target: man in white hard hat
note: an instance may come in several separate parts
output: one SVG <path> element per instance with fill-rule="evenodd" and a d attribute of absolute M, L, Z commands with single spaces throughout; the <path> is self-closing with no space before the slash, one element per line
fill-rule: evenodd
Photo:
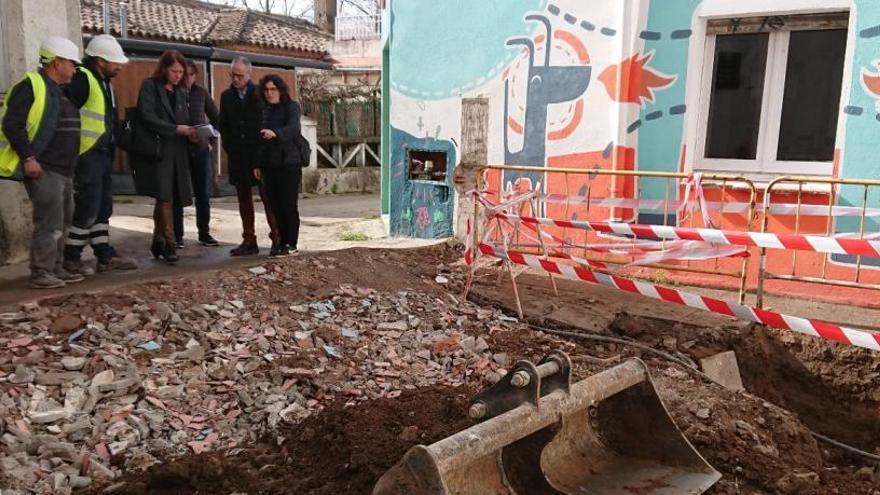
<path fill-rule="evenodd" d="M 67 94 L 80 111 L 82 126 L 79 161 L 74 175 L 74 191 L 75 205 L 73 219 L 65 243 L 63 266 L 67 271 L 89 276 L 95 271 L 82 263 L 81 256 L 86 245 L 90 245 L 97 259 L 96 268 L 98 272 L 135 269 L 137 265 L 133 260 L 120 256 L 110 244 L 109 231 L 109 220 L 112 213 L 112 168 L 118 137 L 119 121 L 115 97 L 110 81 L 118 75 L 128 60 L 116 39 L 109 35 L 103 34 L 92 37 L 85 50 L 86 57 L 67 89 Z"/>
<path fill-rule="evenodd" d="M 61 287 L 83 279 L 82 275 L 67 272 L 62 266 L 65 230 L 70 224 L 73 212 L 73 192 L 72 179 L 77 162 L 80 142 L 80 116 L 76 107 L 63 92 L 61 85 L 68 84 L 75 72 L 75 63 L 80 63 L 80 49 L 68 39 L 53 36 L 45 39 L 40 48 L 39 55 L 42 68 L 37 72 L 29 72 L 11 88 L 7 96 L 0 138 L 0 173 L 7 177 L 15 177 L 20 170 L 28 194 L 33 206 L 33 233 L 31 247 L 31 287 L 44 289 Z"/>

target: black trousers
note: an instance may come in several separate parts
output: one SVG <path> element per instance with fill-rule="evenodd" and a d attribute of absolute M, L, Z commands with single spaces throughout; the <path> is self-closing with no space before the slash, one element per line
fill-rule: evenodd
<path fill-rule="evenodd" d="M 207 148 L 191 152 L 189 161 L 190 173 L 193 190 L 196 213 L 196 221 L 199 238 L 209 235 L 210 211 L 210 198 L 213 186 L 213 168 L 211 158 L 210 149 Z M 175 202 L 173 213 L 174 230 L 176 239 L 180 240 L 184 237 L 183 214 L 184 207 Z"/>
<path fill-rule="evenodd" d="M 296 166 L 287 166 L 278 168 L 261 168 L 262 179 L 270 205 L 275 215 L 279 234 L 279 242 L 297 249 L 300 221 L 298 207 L 298 197 L 302 175 L 301 167 Z"/>
<path fill-rule="evenodd" d="M 113 151 L 93 149 L 79 158 L 74 177 L 74 199 L 75 205 L 72 223 L 68 230 L 64 250 L 64 260 L 80 261 L 83 248 L 89 244 L 100 262 L 106 263 L 117 254 L 109 243 L 109 220 L 113 213 L 112 176 Z"/>

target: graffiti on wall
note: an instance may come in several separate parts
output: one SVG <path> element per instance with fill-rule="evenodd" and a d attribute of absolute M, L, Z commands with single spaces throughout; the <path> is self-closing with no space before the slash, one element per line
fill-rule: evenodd
<path fill-rule="evenodd" d="M 610 97 L 617 102 L 635 104 L 643 108 L 656 101 L 656 92 L 669 87 L 676 81 L 677 77 L 663 74 L 649 68 L 648 64 L 656 53 L 652 51 L 646 54 L 636 54 L 617 65 L 613 65 L 604 70 L 599 77 Z M 620 88 L 617 87 L 620 80 Z"/>
<path fill-rule="evenodd" d="M 531 38 L 519 37 L 508 39 L 506 43 L 510 47 L 525 46 L 527 61 L 525 79 L 525 87 L 522 106 L 524 117 L 521 124 L 509 115 L 510 79 L 505 79 L 504 130 L 505 164 L 545 166 L 546 150 L 548 109 L 550 105 L 570 102 L 580 97 L 586 90 L 589 85 L 592 68 L 585 48 L 575 40 L 580 56 L 578 61 L 586 65 L 551 66 L 551 44 L 554 39 L 553 28 L 549 19 L 545 15 L 531 14 L 524 17 L 525 21 L 538 22 L 544 26 L 545 34 L 539 36 L 538 40 L 544 43 L 543 54 L 539 54 L 535 43 Z M 536 174 L 529 174 L 525 176 L 511 176 L 504 179 L 513 182 L 519 181 L 522 188 L 533 189 L 540 189 L 541 177 Z M 522 135 L 522 145 L 518 151 L 511 151 L 507 133 L 512 129 Z M 571 34 L 566 31 L 561 31 L 555 34 L 562 40 L 571 40 Z M 579 117 L 575 114 L 574 119 L 579 122 Z"/>
<path fill-rule="evenodd" d="M 452 184 L 452 177 L 456 160 L 456 148 L 451 141 L 427 137 L 418 137 L 392 127 L 392 142 L 396 144 L 391 155 L 391 194 L 390 231 L 392 235 L 422 238 L 439 238 L 448 237 L 453 234 L 454 194 Z M 410 150 L 435 151 L 446 153 L 447 159 L 447 173 L 445 182 L 409 180 L 409 154 Z"/>
<path fill-rule="evenodd" d="M 616 38 L 619 29 L 610 27 L 608 22 L 600 23 L 575 16 L 572 10 L 550 2 L 545 13 L 524 15 L 524 22 L 542 26 L 533 37 L 512 37 L 505 43 L 512 47 L 522 47 L 521 56 L 503 71 L 503 131 L 504 163 L 547 167 L 553 164 L 583 168 L 594 167 L 597 163 L 583 161 L 584 156 L 602 152 L 607 157 L 619 146 L 604 117 L 616 111 L 615 105 L 634 105 L 642 107 L 654 101 L 656 93 L 674 84 L 677 78 L 652 69 L 649 65 L 654 53 L 636 53 L 620 60 L 619 48 L 608 42 Z M 506 173 L 504 188 L 510 190 L 546 189 L 544 173 Z M 591 59 L 590 47 L 597 47 L 598 60 Z M 593 143 L 585 136 L 607 136 Z M 595 67 L 602 68 L 599 78 L 595 78 Z M 557 149 L 548 153 L 548 147 L 558 143 Z"/>
<path fill-rule="evenodd" d="M 875 108 L 878 114 L 880 111 L 880 60 L 875 60 L 870 67 L 863 67 L 861 71 L 861 79 L 862 87 L 875 101 Z"/>
<path fill-rule="evenodd" d="M 488 135 L 499 139 L 489 146 L 489 162 L 546 167 L 603 168 L 636 169 L 636 147 L 620 142 L 617 125 L 632 125 L 628 122 L 613 124 L 609 116 L 621 113 L 622 106 L 645 110 L 645 122 L 658 117 L 654 106 L 660 93 L 677 86 L 686 65 L 686 53 L 661 69 L 652 66 L 662 58 L 656 46 L 650 50 L 635 45 L 634 52 L 623 53 L 622 32 L 617 0 L 608 0 L 587 6 L 579 0 L 487 0 L 479 2 L 452 0 L 431 11 L 432 24 L 456 26 L 444 39 L 426 45 L 443 47 L 426 54 L 423 37 L 431 30 L 395 31 L 391 66 L 405 68 L 392 71 L 392 93 L 417 101 L 452 101 L 469 94 L 487 96 L 497 117 L 489 120 L 500 128 L 489 129 Z M 546 190 L 558 188 L 559 184 L 548 184 L 544 172 L 506 174 L 501 180 L 504 190 Z M 400 131 L 394 135 L 426 136 L 421 115 L 392 110 L 392 126 Z M 392 4 L 393 14 L 402 29 L 419 24 L 406 24 L 424 18 L 424 12 L 407 2 Z M 574 187 L 608 189 L 610 194 L 634 193 L 632 182 L 622 181 L 611 189 L 611 184 L 581 184 Z M 400 214 L 420 232 L 430 216 L 416 214 L 416 209 L 401 209 Z M 692 10 L 696 0 L 665 2 L 662 10 Z M 681 43 L 685 29 L 670 29 L 672 40 Z M 409 144 L 409 138 L 391 143 L 393 151 Z M 680 104 L 668 114 L 676 117 L 684 113 Z M 402 184 L 399 190 L 405 193 L 421 188 Z M 658 38 L 652 34 L 643 37 L 645 44 Z M 635 0 L 646 6 L 657 2 Z M 392 164 L 396 168 L 402 160 L 396 159 Z M 672 171 L 678 163 L 670 163 L 668 168 Z M 678 150 L 680 139 L 672 145 Z"/>

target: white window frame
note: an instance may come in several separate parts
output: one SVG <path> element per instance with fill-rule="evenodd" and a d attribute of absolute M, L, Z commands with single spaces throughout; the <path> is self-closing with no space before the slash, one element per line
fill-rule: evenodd
<path fill-rule="evenodd" d="M 701 168 L 726 172 L 749 172 L 763 174 L 781 174 L 796 173 L 800 175 L 831 175 L 833 170 L 833 161 L 824 162 L 812 161 L 785 161 L 777 159 L 777 155 L 781 125 L 790 37 L 791 31 L 785 30 L 769 31 L 762 102 L 756 155 L 755 159 L 720 159 L 706 157 L 706 148 L 715 61 L 715 45 L 718 35 L 711 34 L 706 36 L 706 47 L 704 55 L 700 109 L 699 117 L 701 125 L 697 143 L 697 155 L 700 160 Z"/>
<path fill-rule="evenodd" d="M 786 65 L 765 71 L 765 92 L 762 101 L 762 116 L 756 160 L 737 160 L 705 159 L 705 153 L 710 99 L 714 68 L 715 35 L 706 33 L 709 19 L 726 19 L 742 17 L 809 14 L 836 12 L 850 12 L 845 54 L 839 115 L 835 143 L 835 153 L 841 152 L 835 159 L 842 160 L 845 137 L 846 117 L 841 111 L 849 102 L 852 80 L 852 67 L 857 28 L 855 10 L 852 0 L 777 0 L 770 2 L 763 0 L 703 0 L 693 17 L 686 94 L 687 107 L 697 109 L 686 122 L 684 145 L 686 150 L 683 171 L 713 171 L 743 175 L 761 184 L 778 175 L 806 175 L 829 176 L 839 172 L 834 162 L 797 162 L 776 160 Z M 780 49 L 786 62 L 790 32 L 780 31 L 785 34 L 784 42 L 778 37 L 775 44 L 772 34 L 768 43 L 768 68 L 772 56 L 778 57 Z M 764 125 L 770 101 L 779 101 L 779 113 L 773 126 Z M 773 77 L 779 78 L 781 85 L 774 96 L 767 83 Z M 775 146 L 766 146 L 767 139 L 773 139 Z M 761 162 L 769 156 L 773 158 L 763 166 Z"/>

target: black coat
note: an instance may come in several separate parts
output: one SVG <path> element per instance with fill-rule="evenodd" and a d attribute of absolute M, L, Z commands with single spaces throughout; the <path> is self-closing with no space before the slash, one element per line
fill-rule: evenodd
<path fill-rule="evenodd" d="M 248 85 L 244 99 L 240 98 L 237 89 L 231 86 L 221 94 L 219 123 L 222 147 L 227 152 L 228 160 L 229 180 L 232 185 L 254 185 L 256 181 L 253 176 L 254 162 L 260 140 L 259 133 L 262 117 L 262 103 L 257 91 L 256 85 L 251 81 Z"/>
<path fill-rule="evenodd" d="M 156 162 L 149 161 L 135 154 L 130 154 L 131 166 L 134 172 L 136 190 L 138 194 L 147 195 L 162 201 L 175 201 L 184 206 L 191 206 L 193 193 L 188 166 L 189 143 L 186 138 L 175 133 L 177 125 L 190 125 L 187 92 L 181 88 L 175 89 L 175 104 L 173 108 L 163 85 L 149 78 L 142 82 L 137 101 L 138 119 L 137 125 L 142 125 L 148 130 L 162 137 L 162 158 Z"/>
<path fill-rule="evenodd" d="M 301 132 L 300 113 L 299 107 L 294 101 L 266 106 L 263 110 L 263 121 L 260 129 L 270 129 L 275 132 L 276 137 L 271 139 L 261 139 L 256 168 L 301 167 L 297 139 Z"/>

